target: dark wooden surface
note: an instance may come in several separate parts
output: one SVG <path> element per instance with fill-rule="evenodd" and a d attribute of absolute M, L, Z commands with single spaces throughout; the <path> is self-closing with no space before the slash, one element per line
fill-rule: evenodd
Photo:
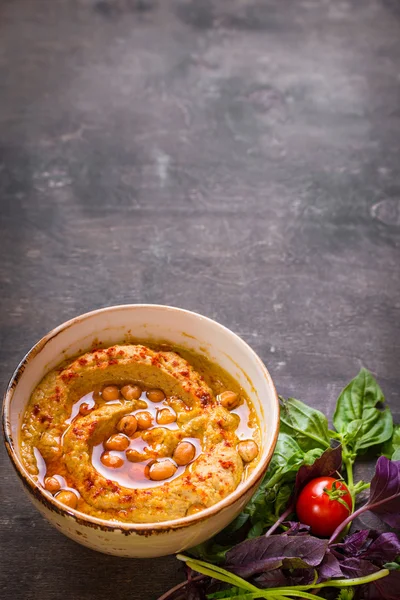
<path fill-rule="evenodd" d="M 0 123 L 1 262 L 0 365 L 3 388 L 20 358 L 38 338 L 62 321 L 93 308 L 122 303 L 145 302 L 171 304 L 201 312 L 232 328 L 253 346 L 270 369 L 281 394 L 292 394 L 326 411 L 330 417 L 338 390 L 364 365 L 376 373 L 393 408 L 398 404 L 400 381 L 400 70 L 400 10 L 398 0 L 191 0 L 1 0 L 0 5 Z M 66 539 L 42 519 L 22 493 L 2 447 L 1 451 L 0 586 L 2 597 L 17 600 L 52 600 L 153 599 L 182 577 L 176 560 L 172 557 L 149 561 L 119 559 L 92 552 Z"/>

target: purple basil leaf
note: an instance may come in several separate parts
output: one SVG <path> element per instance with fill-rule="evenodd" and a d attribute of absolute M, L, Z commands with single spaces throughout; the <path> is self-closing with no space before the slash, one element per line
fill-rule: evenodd
<path fill-rule="evenodd" d="M 365 600 L 399 600 L 400 596 L 400 571 L 391 571 L 389 575 L 381 579 L 375 581 L 366 586 L 362 586 Z"/>
<path fill-rule="evenodd" d="M 256 585 L 262 588 L 266 588 L 281 587 L 301 585 L 308 585 L 314 582 L 315 576 L 315 571 L 312 567 L 308 569 L 296 569 L 292 570 L 278 569 L 271 571 L 267 571 L 258 576 L 253 580 Z"/>
<path fill-rule="evenodd" d="M 397 557 L 400 556 L 400 538 L 395 532 L 386 532 L 378 536 L 361 555 L 362 557 L 367 559 L 377 565 L 381 567 L 388 562 L 394 562 Z"/>
<path fill-rule="evenodd" d="M 306 484 L 313 479 L 324 476 L 335 476 L 340 472 L 342 464 L 342 452 L 341 445 L 333 449 L 327 449 L 312 465 L 306 466 L 307 465 L 301 466 L 297 473 L 295 485 L 295 494 L 297 495 Z"/>
<path fill-rule="evenodd" d="M 245 578 L 269 570 L 280 568 L 300 568 L 315 567 L 319 565 L 324 557 L 328 542 L 309 535 L 294 536 L 280 535 L 272 535 L 268 537 L 263 536 L 245 541 L 231 549 L 227 554 L 225 568 Z"/>
<path fill-rule="evenodd" d="M 262 588 L 280 587 L 284 587 L 288 585 L 292 585 L 288 580 L 288 572 L 280 568 L 276 569 L 262 573 L 253 579 L 254 583 L 258 586 Z"/>
<path fill-rule="evenodd" d="M 345 577 L 349 578 L 353 578 L 366 576 L 376 572 L 380 570 L 377 566 L 373 565 L 370 561 L 358 558 L 347 558 L 340 563 L 341 569 Z"/>
<path fill-rule="evenodd" d="M 368 539 L 371 534 L 370 530 L 365 529 L 354 533 L 345 537 L 343 542 L 331 545 L 331 548 L 342 552 L 344 555 L 353 557 L 358 555 L 365 546 Z"/>
<path fill-rule="evenodd" d="M 399 535 L 393 532 L 379 533 L 372 530 L 362 530 L 344 538 L 343 542 L 331 545 L 330 549 L 338 559 L 340 561 L 349 558 L 358 558 L 367 560 L 377 566 L 382 567 L 385 563 L 394 561 L 400 554 L 400 540 Z"/>
<path fill-rule="evenodd" d="M 360 589 L 361 597 L 365 600 L 399 600 L 400 596 L 400 572 L 393 570 L 388 576 L 365 585 Z M 380 570 L 378 566 L 373 565 L 370 561 L 357 558 L 347 558 L 341 564 L 341 568 L 345 576 L 349 578 L 367 576 Z"/>
<path fill-rule="evenodd" d="M 328 550 L 323 559 L 321 563 L 317 568 L 318 574 L 318 583 L 328 580 L 328 579 L 339 578 L 343 577 L 343 573 L 341 569 L 339 561 L 333 553 Z"/>
<path fill-rule="evenodd" d="M 370 494 L 366 509 L 378 514 L 384 522 L 393 527 L 400 527 L 400 461 L 391 461 L 382 455 L 377 462 L 374 476 L 371 481 Z"/>
<path fill-rule="evenodd" d="M 309 534 L 310 528 L 310 526 L 304 524 L 296 521 L 284 521 L 281 525 L 289 528 L 286 531 L 281 534 L 284 535 L 291 535 L 289 536 L 298 535 L 305 535 Z"/>

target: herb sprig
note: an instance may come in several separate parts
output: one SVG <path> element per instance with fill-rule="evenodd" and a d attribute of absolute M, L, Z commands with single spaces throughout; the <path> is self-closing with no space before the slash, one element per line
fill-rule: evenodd
<path fill-rule="evenodd" d="M 163 596 L 163 600 L 176 600 L 186 598 L 193 600 L 228 598 L 232 600 L 250 600 L 254 598 L 268 598 L 272 600 L 290 600 L 296 598 L 326 598 L 325 591 L 338 589 L 337 600 L 394 600 L 400 598 L 400 538 L 396 531 L 381 533 L 366 529 L 345 535 L 353 520 L 366 511 L 372 512 L 391 528 L 400 528 L 400 425 L 395 426 L 381 389 L 372 374 L 364 368 L 343 390 L 338 398 L 333 418 L 334 430 L 329 429 L 327 417 L 319 411 L 294 398 L 280 398 L 281 408 L 280 432 L 274 454 L 262 484 L 242 513 L 222 532 L 210 540 L 191 549 L 188 556 L 177 555 L 189 568 L 189 578 L 185 585 Z M 299 493 L 310 480 L 322 476 L 340 477 L 343 465 L 353 503 L 353 512 L 336 529 L 328 541 L 309 534 L 309 527 L 288 519 L 295 514 L 295 505 Z M 369 450 L 380 454 L 371 483 L 354 482 L 353 467 L 356 459 Z M 370 487 L 369 499 L 356 509 L 357 496 Z M 203 575 L 192 578 L 192 570 Z M 223 583 L 223 589 L 218 589 L 218 582 Z"/>

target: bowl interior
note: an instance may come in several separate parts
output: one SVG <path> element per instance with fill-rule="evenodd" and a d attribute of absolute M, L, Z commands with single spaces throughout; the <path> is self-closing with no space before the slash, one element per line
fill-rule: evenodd
<path fill-rule="evenodd" d="M 66 359 L 71 358 L 97 346 L 111 345 L 136 338 L 145 340 L 164 341 L 182 346 L 204 355 L 222 367 L 237 380 L 250 397 L 257 412 L 261 427 L 262 449 L 259 463 L 244 485 L 257 478 L 274 446 L 278 428 L 279 410 L 275 388 L 265 366 L 245 342 L 229 330 L 216 322 L 195 313 L 170 307 L 150 305 L 126 305 L 103 309 L 75 318 L 52 331 L 35 346 L 17 369 L 6 396 L 4 413 L 6 430 L 11 440 L 11 448 L 17 467 L 29 477 L 20 463 L 19 436 L 20 425 L 26 405 L 33 390 L 45 374 Z"/>

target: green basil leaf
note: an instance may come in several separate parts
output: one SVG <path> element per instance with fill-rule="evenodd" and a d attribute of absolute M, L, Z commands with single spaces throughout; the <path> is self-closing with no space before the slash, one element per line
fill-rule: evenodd
<path fill-rule="evenodd" d="M 247 522 L 249 518 L 249 514 L 244 512 L 242 512 L 224 529 L 224 533 L 228 534 L 232 534 L 236 532 L 243 527 L 246 522 Z"/>
<path fill-rule="evenodd" d="M 388 562 L 390 563 L 385 563 L 383 566 L 383 568 L 390 570 L 400 570 L 400 564 L 399 564 L 396 562 Z"/>
<path fill-rule="evenodd" d="M 271 461 L 269 469 L 273 469 L 286 465 L 288 461 L 294 457 L 303 457 L 304 453 L 295 439 L 290 435 L 281 431 L 280 431 L 275 449 L 274 454 Z"/>
<path fill-rule="evenodd" d="M 258 523 L 261 523 L 261 528 L 271 525 L 275 522 L 276 518 L 275 502 L 280 489 L 281 489 L 282 482 L 281 481 L 274 486 L 266 489 L 259 489 L 247 505 L 243 512 L 249 515 L 252 526 Z"/>
<path fill-rule="evenodd" d="M 359 434 L 360 430 L 362 429 L 362 425 L 363 423 L 361 419 L 357 419 L 353 421 L 352 421 L 348 424 L 346 428 L 345 439 L 345 443 L 348 443 L 356 439 Z"/>
<path fill-rule="evenodd" d="M 286 433 L 280 432 L 272 459 L 266 475 L 265 484 L 273 478 L 274 481 L 284 473 L 295 471 L 302 462 L 304 457 L 304 453 L 295 439 Z"/>
<path fill-rule="evenodd" d="M 264 523 L 261 521 L 257 521 L 248 532 L 247 537 L 249 539 L 255 538 L 260 536 L 263 532 L 264 527 Z"/>
<path fill-rule="evenodd" d="M 270 526 L 276 521 L 277 517 L 286 507 L 286 503 L 290 496 L 293 488 L 293 484 L 298 470 L 304 463 L 305 455 L 294 438 L 285 433 L 280 433 L 270 465 L 262 483 L 243 511 L 250 516 L 252 527 L 248 533 L 248 537 L 255 537 L 261 534 L 264 529 Z"/>
<path fill-rule="evenodd" d="M 285 484 L 279 488 L 276 494 L 275 503 L 275 519 L 276 521 L 279 517 L 285 510 L 288 504 L 289 500 L 293 493 L 293 485 Z"/>
<path fill-rule="evenodd" d="M 212 537 L 211 539 L 206 541 L 191 548 L 187 551 L 193 556 L 199 559 L 207 561 L 213 563 L 220 563 L 225 560 L 225 556 L 227 552 L 230 548 L 230 546 L 222 546 L 214 542 Z"/>
<path fill-rule="evenodd" d="M 314 464 L 315 461 L 323 454 L 324 450 L 320 448 L 316 448 L 309 451 L 304 455 L 303 464 L 308 466 Z"/>
<path fill-rule="evenodd" d="M 384 444 L 382 454 L 388 458 L 392 460 L 400 460 L 400 424 L 394 426 L 393 431 L 392 437 Z"/>
<path fill-rule="evenodd" d="M 348 588 L 342 588 L 337 597 L 337 600 L 353 600 L 354 596 L 355 593 L 354 588 L 350 587 Z"/>
<path fill-rule="evenodd" d="M 389 409 L 379 410 L 376 406 L 384 402 L 384 396 L 381 389 L 372 374 L 367 370 L 363 368 L 359 373 L 344 389 L 339 396 L 333 418 L 334 426 L 340 434 L 344 443 L 355 453 L 364 451 L 370 447 L 384 442 L 391 437 L 393 429 L 392 417 Z"/>
<path fill-rule="evenodd" d="M 353 447 L 356 452 L 361 452 L 372 446 L 380 444 L 391 437 L 393 428 L 393 420 L 389 408 L 386 408 L 382 411 L 375 408 L 369 408 L 364 411 L 364 415 L 361 430 L 358 436 L 354 441 Z"/>
<path fill-rule="evenodd" d="M 330 447 L 330 437 L 328 431 L 328 421 L 326 416 L 319 411 L 308 406 L 302 402 L 293 398 L 290 398 L 286 400 L 281 397 L 281 402 L 280 431 L 296 438 L 296 440 L 301 449 L 306 452 L 311 449 L 318 448 L 326 449 Z"/>

